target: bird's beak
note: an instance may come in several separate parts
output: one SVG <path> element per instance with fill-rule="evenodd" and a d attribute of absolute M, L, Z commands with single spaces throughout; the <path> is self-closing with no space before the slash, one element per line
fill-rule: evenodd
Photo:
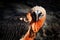
<path fill-rule="evenodd" d="M 34 13 L 36 14 L 36 18 L 35 16 L 36 19 L 34 20 L 38 21 L 38 13 Z"/>

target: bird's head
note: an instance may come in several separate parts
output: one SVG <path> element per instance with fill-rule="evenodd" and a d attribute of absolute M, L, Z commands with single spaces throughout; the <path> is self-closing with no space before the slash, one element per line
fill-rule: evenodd
<path fill-rule="evenodd" d="M 32 20 L 37 21 L 42 18 L 42 17 L 46 15 L 46 12 L 44 8 L 40 6 L 36 6 L 32 8 L 30 12 L 31 12 Z"/>
<path fill-rule="evenodd" d="M 46 17 L 46 11 L 43 7 L 39 6 L 34 6 L 36 7 L 33 7 L 27 15 L 28 21 L 32 24 L 32 28 L 34 32 L 36 29 L 36 32 L 42 27 L 45 21 Z"/>
<path fill-rule="evenodd" d="M 39 6 L 34 6 L 36 7 L 33 7 L 27 15 L 28 21 L 32 22 L 31 21 L 33 20 L 35 22 L 42 18 L 42 17 L 46 16 L 46 11 L 43 7 Z"/>
<path fill-rule="evenodd" d="M 28 21 L 30 25 L 29 24 L 30 29 L 28 31 L 25 35 L 24 38 L 20 39 L 23 40 L 33 40 L 35 38 L 36 34 L 40 29 L 41 28 L 45 21 L 46 15 L 46 11 L 43 7 L 39 6 L 36 6 L 34 7 L 27 13 L 26 18 L 27 16 L 27 21 Z M 33 36 L 33 37 L 30 36 L 34 35 Z"/>

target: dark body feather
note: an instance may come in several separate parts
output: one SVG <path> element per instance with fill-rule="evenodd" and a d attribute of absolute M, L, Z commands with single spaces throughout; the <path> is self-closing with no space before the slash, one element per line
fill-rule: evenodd
<path fill-rule="evenodd" d="M 29 26 L 28 27 L 29 24 L 23 20 L 22 21 L 18 18 L 22 18 L 20 17 L 25 18 L 26 18 L 26 13 L 24 12 L 18 12 L 15 7 L 14 7 L 11 5 L 6 5 L 2 8 L 5 8 L 1 10 L 1 14 L 0 23 L 0 40 L 18 40 L 24 35 L 25 35 L 28 30 Z"/>

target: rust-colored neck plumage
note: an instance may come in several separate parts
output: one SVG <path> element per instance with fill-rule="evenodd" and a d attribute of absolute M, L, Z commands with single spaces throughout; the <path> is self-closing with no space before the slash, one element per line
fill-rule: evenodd
<path fill-rule="evenodd" d="M 32 28 L 32 29 L 35 33 L 35 34 L 40 30 L 44 23 L 46 18 L 46 16 L 43 16 L 40 20 L 31 24 Z M 34 40 L 35 36 L 31 37 L 33 38 L 29 37 L 31 34 L 30 35 L 30 30 L 28 30 L 28 31 L 22 40 Z"/>
<path fill-rule="evenodd" d="M 39 9 L 42 13 L 43 15 L 38 21 L 34 22 L 31 23 L 30 26 L 32 29 L 34 33 L 35 34 L 39 31 L 43 25 L 46 19 L 46 12 L 44 8 L 36 6 L 36 7 L 33 8 L 33 12 L 34 11 Z M 30 30 L 28 30 L 28 32 L 26 34 L 21 40 L 34 40 L 35 36 L 36 35 L 32 36 L 34 37 L 28 37 L 32 34 L 30 34 Z M 30 11 L 27 15 L 27 18 L 30 23 L 32 20 L 31 14 Z"/>
<path fill-rule="evenodd" d="M 39 28 L 40 30 L 43 25 L 45 21 L 46 17 L 47 16 L 43 16 L 39 21 L 32 23 L 32 29 L 34 32 L 38 32 L 39 30 Z"/>

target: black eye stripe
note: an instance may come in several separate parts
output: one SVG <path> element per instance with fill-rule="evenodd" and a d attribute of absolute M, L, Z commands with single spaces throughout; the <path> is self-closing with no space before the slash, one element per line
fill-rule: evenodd
<path fill-rule="evenodd" d="M 36 20 L 36 15 L 34 11 L 32 14 L 31 12 L 31 15 L 34 21 Z"/>
<path fill-rule="evenodd" d="M 42 13 L 40 13 L 39 12 L 38 17 L 41 16 Z"/>
<path fill-rule="evenodd" d="M 34 19 L 36 15 L 34 11 L 32 14 L 31 14 Z"/>

